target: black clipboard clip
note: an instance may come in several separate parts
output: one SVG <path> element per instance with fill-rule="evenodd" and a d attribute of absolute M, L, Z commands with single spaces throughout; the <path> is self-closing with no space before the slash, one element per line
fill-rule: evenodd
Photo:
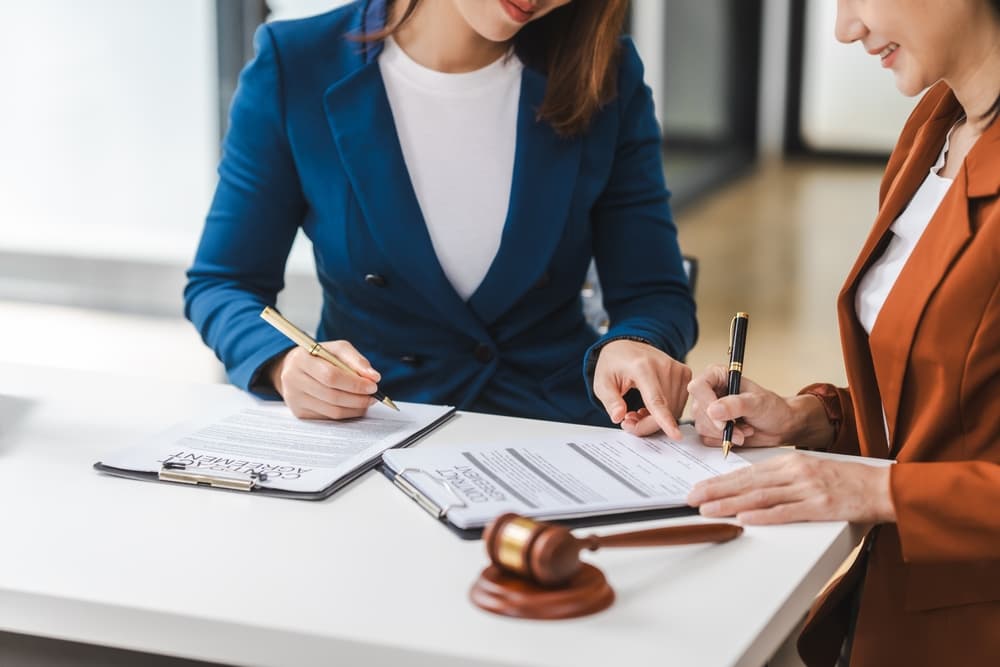
<path fill-rule="evenodd" d="M 158 473 L 158 479 L 162 481 L 195 485 L 203 485 L 231 490 L 250 491 L 257 487 L 259 483 L 267 480 L 267 473 L 263 472 L 240 473 L 224 471 L 210 471 L 199 468 L 189 469 L 186 464 L 174 461 L 164 463 Z"/>

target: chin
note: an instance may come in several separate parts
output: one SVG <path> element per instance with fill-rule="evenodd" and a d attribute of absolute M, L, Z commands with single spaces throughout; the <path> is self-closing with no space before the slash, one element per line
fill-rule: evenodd
<path fill-rule="evenodd" d="M 515 27 L 513 26 L 503 25 L 499 23 L 487 26 L 474 26 L 475 31 L 486 40 L 497 43 L 508 42 L 519 32 L 520 26 Z"/>
<path fill-rule="evenodd" d="M 932 84 L 925 83 L 922 77 L 909 77 L 904 74 L 897 74 L 896 79 L 896 87 L 905 97 L 914 97 L 918 95 Z"/>
<path fill-rule="evenodd" d="M 497 43 L 507 42 L 514 38 L 524 24 L 517 23 L 510 19 L 496 0 L 488 3 L 483 0 L 477 0 L 477 4 L 470 7 L 463 12 L 465 19 L 473 30 L 486 40 Z"/>
<path fill-rule="evenodd" d="M 489 16 L 475 17 L 470 23 L 472 28 L 482 37 L 487 40 L 498 43 L 511 41 L 524 25 L 514 23 L 505 16 L 500 16 Z M 497 12 L 502 14 L 502 9 Z"/>

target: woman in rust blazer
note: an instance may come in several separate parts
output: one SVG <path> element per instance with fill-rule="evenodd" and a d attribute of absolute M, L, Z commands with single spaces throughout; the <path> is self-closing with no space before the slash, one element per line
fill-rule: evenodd
<path fill-rule="evenodd" d="M 745 379 L 742 393 L 725 398 L 725 368 L 712 366 L 689 385 L 698 432 L 707 443 L 719 443 L 724 420 L 740 418 L 734 443 L 765 447 L 792 442 L 806 448 L 897 460 L 896 465 L 876 467 L 791 453 L 696 486 L 688 500 L 708 516 L 734 516 L 749 524 L 833 519 L 875 524 L 852 566 L 817 599 L 799 641 L 799 652 L 809 666 L 849 664 L 853 667 L 897 665 L 1000 665 L 1000 200 L 1000 97 L 1000 0 L 880 0 L 840 0 L 836 35 L 843 41 L 858 41 L 896 75 L 897 86 L 908 95 L 932 86 L 913 112 L 890 159 L 881 187 L 879 215 L 837 301 L 849 389 L 815 384 L 786 399 Z"/>

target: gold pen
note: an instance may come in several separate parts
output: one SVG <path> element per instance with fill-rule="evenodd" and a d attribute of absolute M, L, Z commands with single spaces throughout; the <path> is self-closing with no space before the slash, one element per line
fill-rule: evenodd
<path fill-rule="evenodd" d="M 298 328 L 273 309 L 269 307 L 265 307 L 259 316 L 291 340 L 308 351 L 310 355 L 319 357 L 340 369 L 355 376 L 360 376 L 357 372 L 342 361 L 303 331 Z M 399 411 L 399 409 L 391 399 L 377 389 L 372 395 L 376 399 L 394 410 Z"/>
<path fill-rule="evenodd" d="M 731 322 L 729 351 L 730 361 L 728 372 L 728 382 L 727 395 L 739 394 L 740 390 L 741 379 L 749 316 L 746 312 L 738 312 Z M 728 420 L 724 426 L 722 448 L 725 459 L 729 453 L 733 445 L 732 440 L 735 424 L 735 420 Z"/>

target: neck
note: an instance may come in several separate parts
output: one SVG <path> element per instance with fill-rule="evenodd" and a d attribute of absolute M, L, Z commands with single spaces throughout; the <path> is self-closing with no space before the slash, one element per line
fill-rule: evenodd
<path fill-rule="evenodd" d="M 422 0 L 405 25 L 395 33 L 394 37 L 399 46 L 416 62 L 430 69 L 447 73 L 459 73 L 473 71 L 486 66 L 503 56 L 509 47 L 506 43 L 491 42 L 480 35 L 470 26 L 456 8 L 453 0 Z M 409 4 L 408 0 L 396 0 L 391 6 L 390 25 L 398 22 Z"/>
<path fill-rule="evenodd" d="M 981 28 L 962 38 L 968 46 L 959 59 L 955 77 L 946 77 L 946 83 L 950 86 L 963 109 L 969 125 L 977 136 L 984 132 L 990 121 L 989 117 L 983 118 L 1000 94 L 1000 21 L 990 8 L 986 8 L 989 17 L 982 17 Z"/>

